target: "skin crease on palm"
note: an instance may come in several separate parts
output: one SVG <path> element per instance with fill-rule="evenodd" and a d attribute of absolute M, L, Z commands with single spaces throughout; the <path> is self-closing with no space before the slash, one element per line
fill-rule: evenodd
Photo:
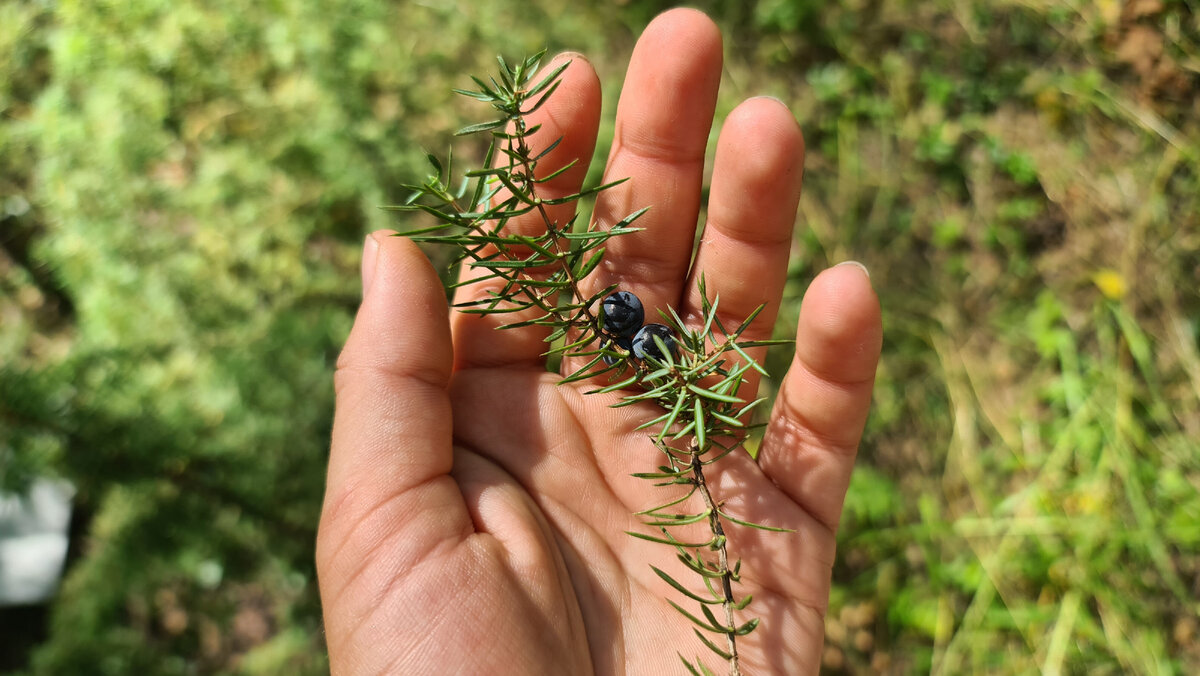
<path fill-rule="evenodd" d="M 684 600 L 653 574 L 651 564 L 695 584 L 668 547 L 631 538 L 625 531 L 651 532 L 632 513 L 670 500 L 669 490 L 629 476 L 661 464 L 655 448 L 637 425 L 652 416 L 652 408 L 608 408 L 618 395 L 582 395 L 596 384 L 558 386 L 539 355 L 546 347 L 537 328 L 495 332 L 498 320 L 448 312 L 442 287 L 429 262 L 414 244 L 380 231 L 367 238 L 363 261 L 364 298 L 335 373 L 337 408 L 316 555 L 330 661 L 334 674 L 683 674 L 676 650 L 720 672 L 726 667 L 695 638 L 691 625 L 665 599 Z M 804 143 L 793 115 L 775 99 L 753 98 L 739 105 L 722 124 L 714 161 L 706 227 L 693 266 L 689 262 L 700 205 L 705 153 L 721 71 L 722 38 L 712 21 L 695 10 L 672 10 L 650 23 L 634 50 L 618 107 L 615 138 L 605 177 L 632 179 L 600 197 L 593 217 L 604 228 L 644 205 L 653 207 L 638 223 L 645 231 L 611 240 L 603 265 L 587 282 L 592 289 L 615 282 L 642 298 L 648 319 L 672 304 L 688 322 L 700 315 L 696 281 L 703 274 L 727 324 L 735 325 L 760 302 L 768 305 L 756 323 L 759 338 L 770 331 L 781 299 L 803 169 Z M 743 452 L 729 456 L 707 473 L 714 494 L 734 516 L 796 531 L 782 534 L 729 526 L 730 557 L 743 559 L 738 595 L 753 593 L 754 601 L 737 619 L 762 618 L 759 629 L 738 641 L 744 674 L 809 674 L 818 671 L 837 525 L 869 403 L 881 342 L 879 306 L 862 267 L 842 264 L 815 277 L 802 303 L 795 359 L 784 380 L 756 462 Z M 561 88 L 531 122 L 545 124 L 534 146 L 565 138 L 538 168 L 548 173 L 579 157 L 580 165 L 542 186 L 542 197 L 567 194 L 579 188 L 594 148 L 600 113 L 600 82 L 585 57 L 560 54 L 549 66 L 571 58 Z M 460 288 L 458 300 L 484 295 L 488 281 Z M 566 204 L 550 215 L 565 222 L 572 207 Z M 537 220 L 512 225 L 532 232 Z"/>

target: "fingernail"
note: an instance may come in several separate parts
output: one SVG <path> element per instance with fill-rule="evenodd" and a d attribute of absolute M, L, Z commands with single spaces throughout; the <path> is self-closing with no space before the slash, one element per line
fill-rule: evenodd
<path fill-rule="evenodd" d="M 859 269 L 865 274 L 869 280 L 870 274 L 868 270 L 865 265 L 857 261 L 849 260 L 840 263 L 833 267 L 850 266 L 855 267 Z"/>
<path fill-rule="evenodd" d="M 587 63 L 591 63 L 585 54 L 572 50 L 566 50 L 557 55 L 556 59 L 573 61 L 578 60 Z"/>
<path fill-rule="evenodd" d="M 773 95 L 765 95 L 757 95 L 751 98 L 756 99 L 761 99 L 773 101 L 778 103 L 785 108 L 789 108 L 788 104 L 778 97 Z"/>
<path fill-rule="evenodd" d="M 361 274 L 364 298 L 369 290 L 374 278 L 376 265 L 380 243 L 373 233 L 366 237 L 362 257 Z"/>

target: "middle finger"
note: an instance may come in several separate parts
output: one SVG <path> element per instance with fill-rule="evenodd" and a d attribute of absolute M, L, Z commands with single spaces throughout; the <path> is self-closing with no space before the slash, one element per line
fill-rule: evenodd
<path fill-rule="evenodd" d="M 683 9 L 665 12 L 649 24 L 635 47 L 618 106 L 614 142 L 605 174 L 606 181 L 627 177 L 631 180 L 599 195 L 593 217 L 600 228 L 610 227 L 634 211 L 649 206 L 650 210 L 633 224 L 645 231 L 608 240 L 606 257 L 589 281 L 593 290 L 615 283 L 639 296 L 645 306 L 647 323 L 657 322 L 657 310 L 678 304 L 691 255 L 700 204 L 705 151 L 713 118 L 722 65 L 721 37 L 717 26 L 701 12 Z"/>

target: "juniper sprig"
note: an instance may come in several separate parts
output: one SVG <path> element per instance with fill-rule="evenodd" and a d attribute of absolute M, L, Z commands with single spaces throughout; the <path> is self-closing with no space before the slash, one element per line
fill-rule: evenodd
<path fill-rule="evenodd" d="M 490 106 L 497 114 L 493 119 L 461 129 L 456 135 L 482 134 L 489 140 L 481 167 L 455 175 L 452 161 L 429 155 L 431 172 L 423 183 L 406 186 L 411 195 L 393 210 L 425 212 L 436 224 L 404 233 L 414 241 L 454 246 L 457 252 L 454 263 L 469 266 L 475 273 L 457 284 L 497 281 L 485 297 L 454 305 L 465 314 L 519 316 L 497 327 L 502 330 L 534 326 L 547 328 L 545 356 L 562 366 L 561 384 L 589 381 L 603 384 L 588 393 L 625 393 L 615 407 L 653 402 L 662 413 L 638 426 L 661 455 L 662 465 L 634 477 L 674 490 L 662 504 L 638 513 L 652 533 L 630 531 L 628 535 L 666 546 L 700 581 L 691 587 L 654 565 L 652 571 L 683 598 L 667 601 L 692 624 L 701 643 L 728 663 L 729 674 L 740 674 L 737 638 L 756 630 L 758 618 L 738 619 L 753 599 L 736 593 L 742 563 L 731 554 L 725 529 L 730 526 L 780 530 L 743 520 L 726 512 L 722 496 L 714 495 L 706 476 L 707 469 L 741 448 L 755 426 L 751 417 L 766 398 L 745 400 L 744 391 L 751 370 L 766 376 L 766 370 L 746 351 L 778 342 L 741 338 L 764 307 L 760 306 L 736 327 L 725 326 L 718 315 L 719 297 L 709 299 L 703 278 L 698 282 L 703 311 L 697 325 L 687 325 L 672 308 L 662 313 L 662 324 L 642 324 L 640 301 L 613 285 L 585 292 L 583 282 L 600 266 L 608 240 L 639 232 L 634 225 L 650 204 L 606 228 L 578 216 L 561 223 L 550 216 L 549 207 L 573 203 L 616 186 L 623 181 L 606 182 L 565 196 L 543 197 L 540 186 L 574 166 L 575 161 L 539 177 L 537 166 L 563 139 L 557 139 L 535 154 L 530 138 L 541 130 L 527 121 L 556 91 L 569 61 L 546 73 L 539 73 L 543 52 L 511 64 L 500 57 L 498 78 L 472 78 L 477 89 L 454 91 Z M 536 216 L 545 230 L 533 236 L 514 232 L 509 223 L 530 213 Z M 679 656 L 691 674 L 712 673 L 702 662 Z M 680 533 L 691 532 L 704 525 L 708 536 L 688 539 Z M 619 314 L 605 308 L 618 306 L 630 312 Z"/>

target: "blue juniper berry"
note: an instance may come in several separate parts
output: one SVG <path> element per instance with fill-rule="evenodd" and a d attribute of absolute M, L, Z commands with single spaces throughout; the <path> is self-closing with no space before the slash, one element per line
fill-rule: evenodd
<path fill-rule="evenodd" d="M 672 360 L 677 356 L 678 348 L 672 330 L 663 324 L 647 324 L 637 333 L 632 342 L 632 351 L 634 356 L 640 359 L 651 357 L 662 362 L 665 358 L 654 339 L 656 335 L 670 352 Z"/>
<path fill-rule="evenodd" d="M 616 350 L 618 347 L 627 353 L 632 350 L 632 339 L 625 337 L 619 337 L 611 342 L 606 342 L 604 346 L 607 349 L 611 349 Z M 608 355 L 603 355 L 602 360 L 605 365 L 612 366 L 619 362 L 622 358 Z"/>
<path fill-rule="evenodd" d="M 642 325 L 644 320 L 644 310 L 641 302 L 636 295 L 627 291 L 618 291 L 606 297 L 602 302 L 600 310 L 605 331 L 617 337 L 632 337 Z"/>

